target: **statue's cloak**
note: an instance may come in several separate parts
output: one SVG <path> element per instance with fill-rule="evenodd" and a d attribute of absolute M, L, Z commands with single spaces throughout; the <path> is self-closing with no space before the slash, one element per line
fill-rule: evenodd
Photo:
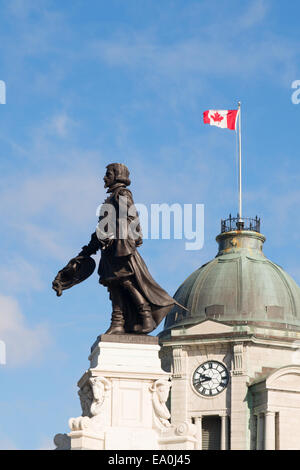
<path fill-rule="evenodd" d="M 107 277 L 107 271 L 105 268 L 108 264 L 110 268 L 113 266 L 109 253 L 102 252 L 101 260 L 99 266 L 98 273 L 100 277 L 99 282 L 104 285 L 109 286 L 110 283 L 116 282 L 122 275 L 131 277 L 134 281 L 139 290 L 143 295 L 150 305 L 153 318 L 157 327 L 174 305 L 175 301 L 164 289 L 160 287 L 152 277 L 144 261 L 136 249 L 131 255 L 119 258 L 121 268 L 117 271 L 115 270 L 116 277 Z M 134 325 L 139 322 L 138 312 L 128 294 L 124 291 L 124 306 L 125 312 L 126 330 L 132 330 Z"/>

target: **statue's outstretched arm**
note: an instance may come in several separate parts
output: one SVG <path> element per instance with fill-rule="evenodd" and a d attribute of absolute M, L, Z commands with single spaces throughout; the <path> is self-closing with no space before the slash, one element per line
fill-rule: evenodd
<path fill-rule="evenodd" d="M 102 247 L 101 241 L 97 238 L 96 232 L 95 232 L 91 235 L 91 239 L 87 246 L 86 245 L 82 247 L 82 251 L 78 254 L 78 258 L 80 256 L 91 256 L 92 254 L 96 254 L 98 250 Z"/>
<path fill-rule="evenodd" d="M 91 236 L 91 239 L 89 243 L 83 247 L 81 251 L 76 257 L 71 259 L 68 263 L 63 269 L 59 271 L 52 284 L 52 288 L 56 291 L 57 296 L 61 296 L 63 291 L 64 290 L 70 288 L 86 279 L 88 277 L 93 273 L 96 266 L 96 264 L 91 255 L 96 253 L 101 247 L 101 242 L 97 238 L 95 231 Z"/>

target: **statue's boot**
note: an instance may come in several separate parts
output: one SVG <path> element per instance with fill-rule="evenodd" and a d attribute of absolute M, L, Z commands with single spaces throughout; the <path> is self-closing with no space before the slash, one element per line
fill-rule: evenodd
<path fill-rule="evenodd" d="M 137 325 L 135 325 L 134 330 L 136 333 L 145 334 L 152 332 L 156 327 L 156 323 L 153 319 L 151 311 L 149 304 L 144 304 L 139 307 L 139 316 L 141 320 L 141 324 Z"/>
<path fill-rule="evenodd" d="M 104 333 L 108 335 L 117 334 L 125 334 L 124 326 L 125 322 L 124 320 L 123 313 L 120 311 L 113 311 L 112 313 L 111 324 L 109 328 L 109 329 Z"/>
<path fill-rule="evenodd" d="M 138 310 L 139 322 L 138 324 L 134 325 L 133 330 L 135 333 L 144 334 L 150 333 L 152 331 L 156 328 L 156 324 L 153 319 L 150 306 L 141 292 L 137 288 L 134 283 L 131 279 L 124 279 L 122 283 L 123 287 L 128 291 L 135 305 Z"/>
<path fill-rule="evenodd" d="M 123 311 L 123 305 L 122 298 L 119 287 L 111 283 L 108 288 L 110 294 L 110 298 L 112 302 L 112 307 L 113 309 L 111 319 L 111 324 L 109 328 L 105 334 L 111 335 L 114 334 L 124 334 L 125 332 L 124 326 L 125 322 Z"/>

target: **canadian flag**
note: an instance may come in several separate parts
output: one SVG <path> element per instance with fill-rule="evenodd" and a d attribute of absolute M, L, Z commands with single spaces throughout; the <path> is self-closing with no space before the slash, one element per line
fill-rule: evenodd
<path fill-rule="evenodd" d="M 220 127 L 221 128 L 227 128 L 232 130 L 236 130 L 237 115 L 238 117 L 238 110 L 206 110 L 203 114 L 204 123 Z"/>

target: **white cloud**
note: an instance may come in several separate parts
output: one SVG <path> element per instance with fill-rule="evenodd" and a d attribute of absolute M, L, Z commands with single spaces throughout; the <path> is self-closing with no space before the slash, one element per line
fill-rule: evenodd
<path fill-rule="evenodd" d="M 246 29 L 256 25 L 265 19 L 269 6 L 267 1 L 261 0 L 256 0 L 248 4 L 245 13 L 241 15 L 237 23 L 241 29 Z"/>
<path fill-rule="evenodd" d="M 61 12 L 50 7 L 48 0 L 40 0 L 37 2 L 34 0 L 11 0 L 5 7 L 8 19 L 14 23 L 15 28 L 14 33 L 18 38 L 18 48 L 14 47 L 14 43 L 8 43 L 7 52 L 15 52 L 17 56 L 33 56 L 55 50 L 59 53 L 59 47 L 57 43 L 54 48 L 54 40 L 60 32 L 67 31 L 67 25 Z"/>
<path fill-rule="evenodd" d="M 55 448 L 55 447 L 54 443 L 53 438 L 45 437 L 41 439 L 41 444 L 39 446 L 36 450 L 54 450 Z"/>
<path fill-rule="evenodd" d="M 0 436 L 0 450 L 18 450 L 17 446 L 15 444 L 11 439 L 4 437 Z"/>
<path fill-rule="evenodd" d="M 46 325 L 42 324 L 33 327 L 27 326 L 24 316 L 20 310 L 18 303 L 14 298 L 6 296 L 0 294 L 0 339 L 6 344 L 6 366 L 1 367 L 15 367 L 34 362 L 39 362 L 42 356 L 44 350 L 50 343 L 50 334 Z"/>
<path fill-rule="evenodd" d="M 65 242 L 65 237 L 62 239 L 59 235 L 59 231 L 55 232 L 49 228 L 42 227 L 41 225 L 27 224 L 23 224 L 22 229 L 24 238 L 29 248 L 33 249 L 37 251 L 43 252 L 45 257 L 53 257 L 61 260 L 65 259 L 66 247 L 64 244 L 63 239 Z"/>
<path fill-rule="evenodd" d="M 43 7 L 45 7 L 46 3 L 45 0 L 40 0 L 38 4 L 33 0 L 10 0 L 10 1 L 6 6 L 6 7 L 11 14 L 17 18 L 21 18 L 22 20 L 26 19 L 33 13 L 40 12 Z"/>
<path fill-rule="evenodd" d="M 240 33 L 248 33 L 251 28 L 261 26 L 262 21 L 267 21 L 268 17 L 267 14 L 272 10 L 269 1 L 263 0 L 248 0 L 248 2 L 241 2 L 237 1 L 235 5 L 233 4 L 234 0 L 229 0 L 226 6 L 226 1 L 220 9 L 218 0 L 214 2 L 210 2 L 211 11 L 210 9 L 211 17 L 204 29 L 204 30 L 212 35 L 220 33 L 226 37 L 235 36 Z M 228 14 L 228 6 L 230 3 L 230 14 Z"/>
<path fill-rule="evenodd" d="M 2 287 L 2 291 L 9 292 L 26 292 L 30 289 L 39 291 L 44 287 L 38 267 L 27 261 L 26 259 L 19 255 L 14 255 L 10 260 L 10 258 L 3 260 L 2 258 L 2 264 L 0 267 L 0 283 Z"/>
<path fill-rule="evenodd" d="M 224 78 L 238 75 L 244 78 L 258 74 L 267 78 L 272 78 L 279 81 L 286 76 L 286 72 L 295 67 L 294 61 L 297 55 L 297 51 L 294 45 L 285 43 L 280 37 L 271 36 L 258 39 L 250 43 L 240 43 L 237 48 L 233 38 L 219 37 L 195 37 L 191 39 L 186 39 L 171 45 L 163 45 L 154 40 L 143 35 L 139 36 L 135 35 L 128 39 L 128 35 L 118 38 L 98 41 L 92 46 L 97 56 L 111 66 L 119 66 L 142 70 L 146 70 L 149 83 L 161 86 L 161 78 L 166 77 L 173 82 L 178 82 L 186 77 L 188 86 L 192 78 L 197 79 L 197 86 L 205 81 L 220 77 Z M 160 80 L 156 81 L 157 76 Z"/>
<path fill-rule="evenodd" d="M 69 116 L 66 111 L 61 111 L 51 116 L 46 120 L 37 128 L 35 130 L 33 137 L 36 141 L 40 142 L 42 139 L 53 138 L 53 136 L 57 137 L 62 138 L 70 137 L 71 131 L 78 126 L 78 123 Z"/>
<path fill-rule="evenodd" d="M 52 120 L 50 124 L 51 128 L 53 128 L 54 132 L 60 137 L 65 137 L 67 136 L 69 132 L 71 127 L 75 125 L 74 121 L 64 112 L 55 116 Z"/>
<path fill-rule="evenodd" d="M 24 242 L 30 248 L 59 259 L 64 259 L 67 247 L 76 234 L 86 230 L 87 237 L 94 229 L 97 223 L 96 210 L 99 204 L 103 201 L 105 193 L 101 179 L 102 175 L 96 173 L 95 168 L 99 169 L 99 162 L 95 166 L 93 155 L 82 155 L 79 162 L 77 153 L 69 156 L 74 166 L 61 171 L 55 167 L 50 171 L 27 177 L 14 175 L 13 181 L 8 181 L 0 192 L 0 209 L 7 233 L 18 239 L 20 244 L 24 247 Z M 53 162 L 60 160 L 57 155 L 53 154 Z"/>
<path fill-rule="evenodd" d="M 197 31 L 193 29 L 193 33 L 186 37 L 180 38 L 174 41 L 163 41 L 153 28 L 149 30 L 137 31 L 119 30 L 106 39 L 101 39 L 90 44 L 90 53 L 110 66 L 119 67 L 125 67 L 133 70 L 142 77 L 142 83 L 147 83 L 163 95 L 166 89 L 163 85 L 163 79 L 167 80 L 167 91 L 174 84 L 184 83 L 183 91 L 176 88 L 177 93 L 187 93 L 188 88 L 194 96 L 203 95 L 204 87 L 209 85 L 214 78 L 238 77 L 245 79 L 261 77 L 281 84 L 286 79 L 287 75 L 296 72 L 296 60 L 299 55 L 299 44 L 288 40 L 284 37 L 268 28 L 259 28 L 249 41 L 249 30 L 253 29 L 266 20 L 270 4 L 262 0 L 256 0 L 248 3 L 246 8 L 242 7 L 228 13 L 226 5 L 220 8 L 215 1 L 208 15 L 207 27 L 202 24 Z M 195 16 L 200 17 L 204 13 L 197 11 L 197 6 Z"/>

